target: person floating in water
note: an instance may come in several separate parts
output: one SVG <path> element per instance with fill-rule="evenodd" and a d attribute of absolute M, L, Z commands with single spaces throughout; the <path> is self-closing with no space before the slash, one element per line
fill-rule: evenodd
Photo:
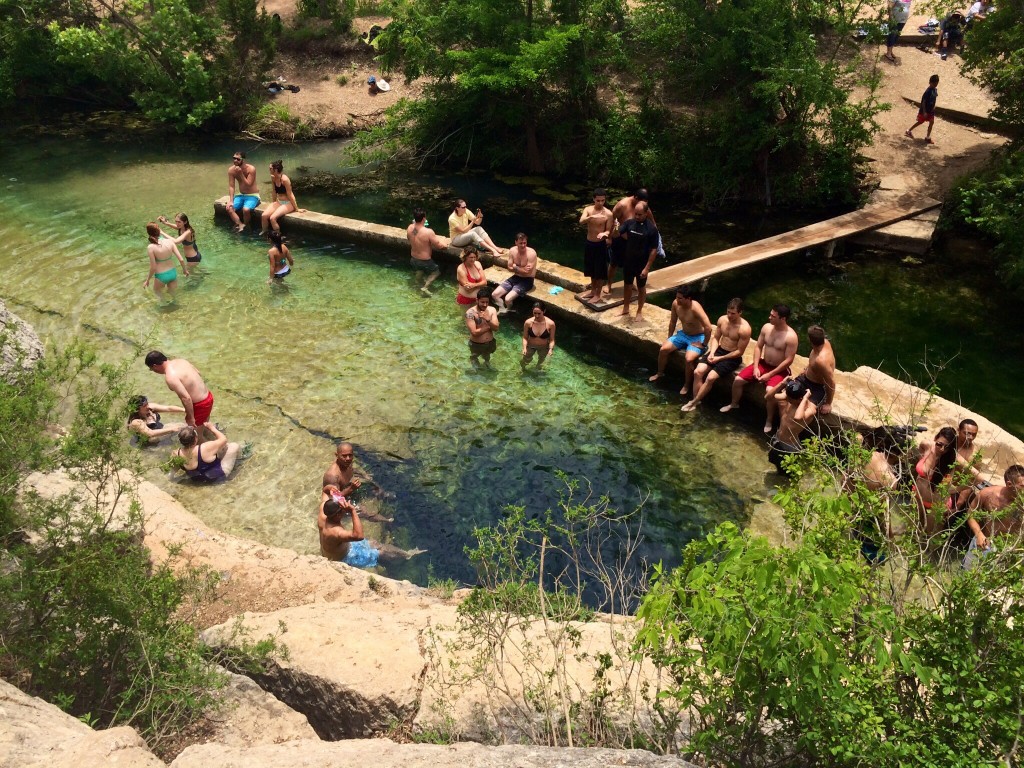
<path fill-rule="evenodd" d="M 425 550 L 404 550 L 396 546 L 365 539 L 362 522 L 359 515 L 358 508 L 340 494 L 340 489 L 330 485 L 323 488 L 317 522 L 321 554 L 329 560 L 344 563 L 359 568 L 372 568 L 380 564 L 391 564 L 407 560 Z M 345 518 L 351 518 L 351 528 L 346 527 Z"/>
<path fill-rule="evenodd" d="M 432 229 L 426 224 L 426 213 L 422 208 L 418 208 L 413 211 L 414 222 L 407 227 L 407 238 L 410 244 L 411 252 L 410 264 L 417 273 L 417 283 L 419 279 L 419 273 L 423 273 L 425 279 L 420 291 L 427 296 L 432 296 L 428 288 L 440 274 L 440 269 L 437 263 L 432 258 L 433 251 L 445 249 L 445 245 Z"/>
<path fill-rule="evenodd" d="M 237 151 L 233 155 L 232 164 L 228 171 L 229 187 L 229 203 L 226 210 L 234 225 L 236 232 L 242 232 L 251 221 L 252 212 L 260 203 L 259 189 L 256 177 L 256 167 L 245 161 L 245 152 Z M 238 217 L 240 211 L 243 215 L 244 221 Z M 234 191 L 238 183 L 238 194 Z"/>
<path fill-rule="evenodd" d="M 147 247 L 147 252 L 149 260 L 149 273 L 143 285 L 147 289 L 151 281 L 155 281 L 152 288 L 157 296 L 162 297 L 165 290 L 173 297 L 177 284 L 177 272 L 172 259 L 177 258 L 185 275 L 189 275 L 187 266 L 174 242 L 168 239 L 162 239 L 162 233 L 156 223 L 150 222 L 146 226 L 149 243 Z"/>
<path fill-rule="evenodd" d="M 269 236 L 271 247 L 268 251 L 270 270 L 268 284 L 272 284 L 276 280 L 281 280 L 291 272 L 291 267 L 294 266 L 294 261 L 280 231 L 272 231 Z"/>
<path fill-rule="evenodd" d="M 189 479 L 204 482 L 213 482 L 226 479 L 230 476 L 242 451 L 242 446 L 234 442 L 228 442 L 227 437 L 213 425 L 207 424 L 206 428 L 215 438 L 199 444 L 199 431 L 194 427 L 186 426 L 179 431 L 178 436 L 181 447 L 175 450 L 172 455 L 183 460 L 182 468 Z"/>
<path fill-rule="evenodd" d="M 291 212 L 305 213 L 306 209 L 299 208 L 292 188 L 292 184 L 289 177 L 283 173 L 283 164 L 282 160 L 277 160 L 269 165 L 270 174 L 275 196 L 275 200 L 268 205 L 262 214 L 261 221 L 261 236 L 265 236 L 271 231 L 280 232 L 280 219 Z"/>
<path fill-rule="evenodd" d="M 210 418 L 214 402 L 213 394 L 207 387 L 197 369 L 188 361 L 183 358 L 169 360 L 161 351 L 153 350 L 148 353 L 144 362 L 152 372 L 164 375 L 167 387 L 180 398 L 186 417 L 186 426 L 197 427 L 202 441 L 202 430 Z"/>
<path fill-rule="evenodd" d="M 158 221 L 166 225 L 174 226 L 178 233 L 178 237 L 172 237 L 161 230 L 162 235 L 184 249 L 185 260 L 190 264 L 196 264 L 200 262 L 202 257 L 197 246 L 195 232 L 186 214 L 180 212 L 172 222 L 162 215 L 158 217 Z"/>
<path fill-rule="evenodd" d="M 180 406 L 172 406 L 150 403 L 145 395 L 137 395 L 131 399 L 129 405 L 128 430 L 137 434 L 142 444 L 153 444 L 168 436 L 179 432 L 186 424 L 178 423 L 163 424 L 160 417 L 160 413 L 185 413 L 185 409 Z"/>

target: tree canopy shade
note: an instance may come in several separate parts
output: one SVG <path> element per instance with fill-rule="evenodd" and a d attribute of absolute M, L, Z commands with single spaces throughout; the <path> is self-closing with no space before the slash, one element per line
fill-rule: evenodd
<path fill-rule="evenodd" d="M 498 166 L 525 157 L 527 169 L 532 172 L 581 166 L 588 118 L 598 113 L 597 88 L 600 73 L 619 53 L 619 36 L 612 30 L 622 11 L 620 0 L 408 0 L 398 5 L 392 22 L 378 38 L 384 69 L 399 68 L 408 80 L 422 76 L 432 78 L 423 103 L 408 112 L 411 142 L 422 148 L 431 148 L 440 160 L 464 159 L 467 164 Z"/>
<path fill-rule="evenodd" d="M 250 103 L 274 53 L 269 17 L 256 0 L 72 0 L 61 4 L 42 0 L 0 0 L 0 18 L 4 25 L 5 46 L 0 46 L 0 102 L 12 103 L 17 99 L 55 98 L 89 106 L 123 107 L 135 105 L 152 119 L 182 128 L 200 127 L 221 116 L 239 117 Z"/>
<path fill-rule="evenodd" d="M 384 68 L 399 68 L 406 78 L 430 77 L 425 100 L 397 110 L 389 135 L 432 161 L 490 167 L 517 167 L 531 172 L 566 171 L 605 181 L 691 188 L 717 200 L 737 194 L 772 200 L 834 201 L 854 194 L 856 155 L 876 128 L 871 117 L 882 107 L 869 98 L 858 104 L 848 94 L 857 81 L 857 52 L 849 34 L 862 6 L 858 3 L 769 0 L 640 0 L 628 7 L 614 0 L 400 0 L 394 22 L 382 33 L 380 47 Z"/>

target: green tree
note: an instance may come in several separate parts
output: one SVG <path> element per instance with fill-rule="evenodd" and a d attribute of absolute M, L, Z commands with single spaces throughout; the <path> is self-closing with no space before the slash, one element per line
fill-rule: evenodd
<path fill-rule="evenodd" d="M 249 111 L 275 50 L 268 16 L 255 0 L 101 0 L 91 4 L 77 0 L 56 4 L 38 0 L 0 0 L 0 18 L 5 22 L 8 44 L 0 48 L 0 72 L 5 73 L 0 98 L 9 104 L 26 97 L 58 98 L 94 106 L 138 107 L 148 118 L 184 129 L 201 127 L 218 118 L 237 119 Z"/>
<path fill-rule="evenodd" d="M 587 120 L 600 111 L 596 96 L 601 69 L 618 54 L 618 37 L 612 30 L 622 10 L 619 0 L 405 0 L 396 7 L 393 21 L 378 38 L 384 70 L 400 69 L 408 81 L 422 76 L 432 78 L 421 101 L 395 115 L 395 131 L 406 131 L 405 142 L 435 160 L 487 166 L 523 166 L 531 172 L 580 167 L 585 144 Z"/>
<path fill-rule="evenodd" d="M 850 200 L 857 190 L 856 158 L 876 127 L 871 118 L 882 108 L 869 96 L 860 103 L 849 96 L 852 85 L 865 83 L 873 93 L 874 79 L 857 75 L 857 51 L 850 34 L 864 12 L 864 4 L 774 0 L 640 0 L 630 21 L 631 58 L 644 63 L 633 72 L 643 83 L 634 107 L 657 115 L 657 121 L 673 128 L 667 137 L 680 151 L 663 153 L 659 160 L 670 165 L 679 185 L 692 185 L 714 200 L 734 195 L 759 197 L 766 202 L 797 200 L 807 202 Z"/>

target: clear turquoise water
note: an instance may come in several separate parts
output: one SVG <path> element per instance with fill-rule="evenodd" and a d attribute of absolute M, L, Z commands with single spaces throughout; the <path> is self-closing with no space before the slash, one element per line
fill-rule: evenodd
<path fill-rule="evenodd" d="M 711 522 L 745 519 L 753 502 L 772 492 L 762 443 L 743 424 L 708 413 L 703 419 L 680 420 L 676 400 L 645 383 L 650 361 L 633 360 L 570 327 L 559 328 L 557 352 L 547 374 L 522 376 L 518 370 L 519 321 L 503 321 L 494 372 L 471 371 L 452 270 L 447 268 L 431 300 L 414 292 L 405 254 L 296 236 L 290 243 L 297 266 L 284 285 L 267 286 L 266 245 L 252 236 L 235 236 L 212 216 L 212 199 L 226 192 L 226 171 L 233 146 L 144 145 L 140 142 L 42 140 L 7 144 L 0 200 L 6 215 L 0 221 L 0 296 L 55 344 L 84 335 L 112 359 L 153 347 L 196 363 L 216 396 L 215 420 L 226 426 L 232 439 L 254 441 L 256 453 L 230 482 L 216 486 L 173 484 L 154 468 L 168 448 L 146 449 L 153 466 L 148 478 L 166 488 L 207 522 L 225 531 L 305 552 L 316 552 L 315 516 L 321 478 L 339 438 L 356 443 L 357 457 L 392 497 L 386 504 L 397 520 L 389 532 L 373 526 L 373 534 L 428 551 L 390 574 L 424 582 L 429 565 L 436 575 L 472 581 L 462 550 L 473 526 L 494 522 L 508 503 L 539 512 L 555 504 L 562 487 L 556 469 L 590 481 L 596 494 L 608 494 L 619 508 L 631 508 L 645 498 L 646 557 L 673 559 L 686 541 Z M 163 307 L 141 285 L 147 274 L 145 221 L 180 211 L 191 216 L 204 259 L 196 275 L 181 282 L 177 303 Z M 260 168 L 280 156 L 288 167 L 336 168 L 338 145 L 258 149 L 249 156 Z M 132 372 L 139 390 L 160 403 L 175 399 L 139 359 Z"/>

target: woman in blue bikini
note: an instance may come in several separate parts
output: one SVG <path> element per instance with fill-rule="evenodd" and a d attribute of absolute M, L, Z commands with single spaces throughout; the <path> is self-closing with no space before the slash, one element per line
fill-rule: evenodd
<path fill-rule="evenodd" d="M 176 244 L 181 245 L 184 250 L 185 261 L 192 265 L 200 262 L 202 257 L 197 247 L 195 231 L 191 226 L 187 214 L 179 213 L 172 222 L 162 215 L 157 219 L 161 223 L 175 227 L 178 233 L 178 237 L 172 237 L 161 231 L 164 237 L 171 240 Z"/>
<path fill-rule="evenodd" d="M 185 275 L 189 275 L 186 263 L 182 258 L 175 244 L 168 239 L 161 240 L 161 231 L 157 223 L 151 222 L 146 225 L 149 242 L 147 249 L 150 265 L 149 273 L 143 287 L 148 288 L 151 280 L 155 278 L 153 289 L 157 296 L 162 296 L 165 288 L 173 295 L 176 288 L 177 272 L 172 259 L 176 257 L 180 264 Z"/>

